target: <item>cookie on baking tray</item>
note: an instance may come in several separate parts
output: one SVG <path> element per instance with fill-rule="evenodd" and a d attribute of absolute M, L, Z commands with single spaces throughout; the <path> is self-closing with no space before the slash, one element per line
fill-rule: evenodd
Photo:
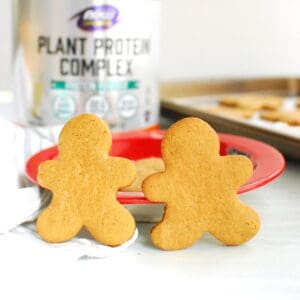
<path fill-rule="evenodd" d="M 136 173 L 136 178 L 132 184 L 126 187 L 120 189 L 121 191 L 136 192 L 141 192 L 142 190 L 142 183 L 145 178 L 154 173 L 160 172 L 164 170 L 164 164 L 162 158 L 151 157 L 149 158 L 142 159 L 135 161 Z"/>
<path fill-rule="evenodd" d="M 251 110 L 256 111 L 258 111 L 262 109 L 271 110 L 276 110 L 280 108 L 282 104 L 283 99 L 282 98 L 278 96 L 264 95 L 238 95 L 236 96 L 227 96 L 220 99 L 219 103 L 224 106 L 236 107 L 238 108 Z"/>
<path fill-rule="evenodd" d="M 220 106 L 216 107 L 212 107 L 206 108 L 201 109 L 204 111 L 215 115 L 224 116 L 239 117 L 247 119 L 251 118 L 254 114 L 255 113 L 253 110 L 247 109 L 233 108 L 231 107 Z"/>
<path fill-rule="evenodd" d="M 260 227 L 260 219 L 256 212 L 237 198 L 237 192 L 240 186 L 247 182 L 253 174 L 253 167 L 251 161 L 244 156 L 238 155 L 219 156 L 220 143 L 216 132 L 205 122 L 197 118 L 190 117 L 181 120 L 170 127 L 163 139 L 161 149 L 166 171 L 151 175 L 145 179 L 142 186 L 145 195 L 151 202 L 164 202 L 166 206 L 162 221 L 151 230 L 151 238 L 155 246 L 162 249 L 169 250 L 181 249 L 190 246 L 200 239 L 204 232 L 208 232 L 225 245 L 240 245 L 255 236 Z"/>
<path fill-rule="evenodd" d="M 262 119 L 275 122 L 278 121 L 286 123 L 289 125 L 294 126 L 300 126 L 300 110 L 296 110 L 294 111 L 286 111 L 266 112 L 262 112 L 260 116 Z"/>
<path fill-rule="evenodd" d="M 49 242 L 62 242 L 72 239 L 84 225 L 96 240 L 106 245 L 115 246 L 122 244 L 131 238 L 135 231 L 135 220 L 128 210 L 116 200 L 116 194 L 119 188 L 129 185 L 134 181 L 136 172 L 134 165 L 130 160 L 109 156 L 112 140 L 110 132 L 106 123 L 93 114 L 82 114 L 69 121 L 64 127 L 60 135 L 58 147 L 59 155 L 57 160 L 47 161 L 40 165 L 38 175 L 38 181 L 41 186 L 52 191 L 53 195 L 50 205 L 39 216 L 37 222 L 37 230 L 41 238 Z"/>

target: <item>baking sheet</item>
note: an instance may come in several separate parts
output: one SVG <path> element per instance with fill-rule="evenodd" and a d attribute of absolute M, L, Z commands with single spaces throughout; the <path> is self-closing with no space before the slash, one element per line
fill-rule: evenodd
<path fill-rule="evenodd" d="M 251 118 L 247 119 L 242 117 L 226 115 L 218 116 L 229 120 L 236 120 L 240 123 L 254 127 L 260 129 L 267 130 L 271 133 L 275 133 L 297 139 L 300 141 L 300 126 L 291 126 L 283 122 L 278 122 L 280 121 L 273 122 L 266 120 L 260 119 L 260 112 L 256 112 Z M 192 109 L 201 111 L 204 113 L 210 114 L 206 109 L 215 107 L 219 106 L 218 101 L 224 97 L 228 97 L 228 94 L 220 94 L 216 95 L 202 96 L 195 97 L 177 98 L 173 98 L 171 101 L 179 106 L 192 108 Z M 298 100 L 299 102 L 299 97 L 283 97 L 283 103 L 279 110 L 285 110 L 292 111 L 296 109 L 296 104 Z M 231 95 L 240 96 L 246 94 L 229 94 Z M 217 115 L 210 113 L 214 116 Z"/>

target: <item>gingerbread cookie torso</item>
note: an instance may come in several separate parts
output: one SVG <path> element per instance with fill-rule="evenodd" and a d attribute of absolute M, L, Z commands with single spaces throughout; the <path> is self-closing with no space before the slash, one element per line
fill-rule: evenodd
<path fill-rule="evenodd" d="M 149 201 L 166 203 L 165 213 L 162 221 L 152 229 L 151 238 L 154 244 L 161 249 L 172 250 L 185 248 L 196 242 L 204 232 L 209 232 L 225 245 L 238 245 L 245 242 L 251 238 L 258 232 L 260 225 L 260 219 L 256 212 L 238 199 L 237 194 L 238 188 L 249 180 L 253 172 L 252 162 L 248 158 L 239 155 L 229 156 L 219 156 L 219 140 L 215 131 L 205 122 L 196 118 L 186 118 L 171 126 L 164 137 L 161 148 L 166 171 L 154 174 L 145 179 L 143 183 L 143 190 Z"/>
<path fill-rule="evenodd" d="M 96 116 L 91 114 L 83 114 L 69 121 L 62 130 L 59 140 L 59 155 L 57 160 L 47 161 L 41 164 L 38 175 L 39 184 L 53 193 L 53 197 L 50 206 L 42 212 L 37 221 L 37 231 L 44 240 L 51 242 L 62 242 L 73 238 L 84 225 L 96 240 L 106 245 L 115 246 L 122 244 L 133 236 L 135 229 L 135 222 L 133 216 L 116 199 L 116 194 L 119 188 L 129 185 L 134 181 L 136 172 L 134 165 L 130 160 L 109 156 L 112 141 L 112 137 L 106 124 Z"/>

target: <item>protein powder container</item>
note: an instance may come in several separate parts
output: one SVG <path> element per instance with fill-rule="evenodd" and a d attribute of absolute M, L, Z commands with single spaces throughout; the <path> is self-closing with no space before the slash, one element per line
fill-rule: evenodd
<path fill-rule="evenodd" d="M 14 0 L 15 20 L 14 87 L 17 106 L 18 121 L 26 125 L 41 126 L 60 126 L 75 115 L 85 112 L 94 113 L 106 120 L 113 131 L 127 131 L 154 127 L 158 124 L 159 108 L 159 95 L 158 72 L 160 12 L 160 1 L 148 0 L 117 0 L 101 1 L 79 0 L 53 0 L 49 1 L 33 0 Z"/>

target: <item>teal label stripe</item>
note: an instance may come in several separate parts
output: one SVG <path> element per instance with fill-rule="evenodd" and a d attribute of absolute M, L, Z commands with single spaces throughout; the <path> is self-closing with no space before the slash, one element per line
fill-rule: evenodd
<path fill-rule="evenodd" d="M 96 82 L 92 82 L 80 81 L 76 82 L 56 81 L 52 80 L 51 83 L 51 89 L 58 90 L 65 90 L 82 91 L 89 92 L 110 91 L 133 90 L 138 89 L 139 87 L 139 81 L 118 81 Z"/>

